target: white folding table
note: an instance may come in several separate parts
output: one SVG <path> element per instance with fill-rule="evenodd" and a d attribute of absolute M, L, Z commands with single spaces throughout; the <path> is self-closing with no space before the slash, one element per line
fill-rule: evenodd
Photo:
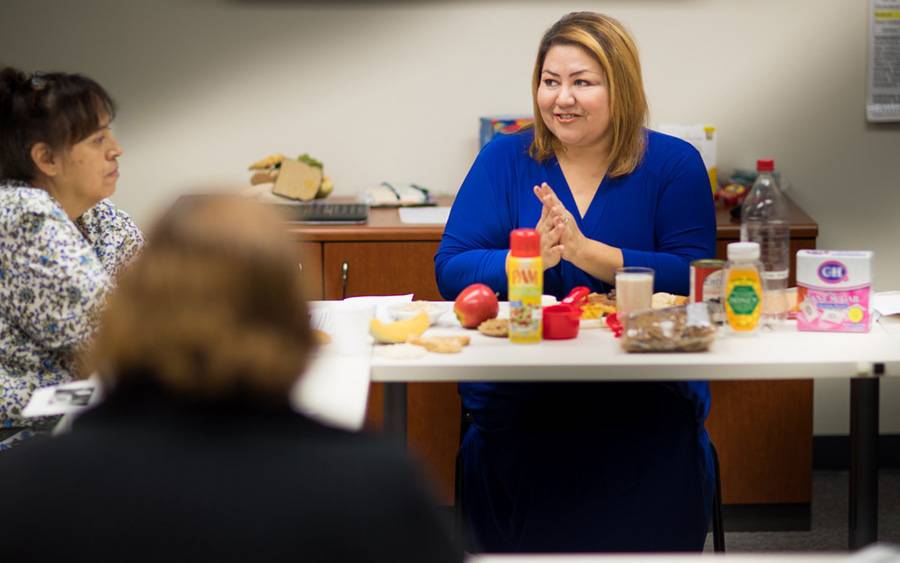
<path fill-rule="evenodd" d="M 885 560 L 875 558 L 867 560 L 859 559 L 843 554 L 794 554 L 709 554 L 641 554 L 627 555 L 623 554 L 583 555 L 495 555 L 473 556 L 467 559 L 467 563 L 663 563 L 712 563 L 727 558 L 727 563 L 859 563 Z"/>
<path fill-rule="evenodd" d="M 466 331 L 472 343 L 459 354 L 430 354 L 414 359 L 391 359 L 374 352 L 371 363 L 371 381 L 385 383 L 385 430 L 396 435 L 406 437 L 406 386 L 407 382 L 516 381 L 649 381 L 815 379 L 850 379 L 851 388 L 849 548 L 856 549 L 877 541 L 877 458 L 879 377 L 900 375 L 900 335 L 890 333 L 877 323 L 867 334 L 797 332 L 792 322 L 779 330 L 747 336 L 721 334 L 707 353 L 625 354 L 610 331 L 602 328 L 582 330 L 577 339 L 526 344 L 511 344 L 508 340 L 488 337 L 474 331 Z M 459 334 L 462 329 L 449 322 L 431 328 L 426 334 Z"/>

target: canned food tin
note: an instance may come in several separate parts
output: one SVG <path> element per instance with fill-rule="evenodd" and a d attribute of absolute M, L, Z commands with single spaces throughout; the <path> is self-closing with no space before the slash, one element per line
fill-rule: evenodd
<path fill-rule="evenodd" d="M 714 300 L 721 301 L 723 285 L 723 270 L 725 266 L 725 260 L 707 259 L 693 261 L 690 266 L 690 302 L 696 302 Z"/>

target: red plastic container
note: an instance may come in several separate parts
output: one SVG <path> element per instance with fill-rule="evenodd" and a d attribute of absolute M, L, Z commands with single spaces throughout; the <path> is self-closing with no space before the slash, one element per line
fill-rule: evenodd
<path fill-rule="evenodd" d="M 580 324 L 580 319 L 581 313 L 579 308 L 566 304 L 559 304 L 548 306 L 543 308 L 542 312 L 543 318 L 543 339 L 571 339 L 577 337 Z"/>

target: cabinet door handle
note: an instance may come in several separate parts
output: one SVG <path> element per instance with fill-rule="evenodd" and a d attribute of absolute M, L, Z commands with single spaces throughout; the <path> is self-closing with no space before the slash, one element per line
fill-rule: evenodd
<path fill-rule="evenodd" d="M 342 295 L 342 299 L 345 299 L 347 296 L 347 289 L 349 278 L 349 261 L 343 261 L 341 265 Z"/>
<path fill-rule="evenodd" d="M 301 273 L 303 270 L 303 266 L 302 261 L 298 261 L 298 268 Z"/>

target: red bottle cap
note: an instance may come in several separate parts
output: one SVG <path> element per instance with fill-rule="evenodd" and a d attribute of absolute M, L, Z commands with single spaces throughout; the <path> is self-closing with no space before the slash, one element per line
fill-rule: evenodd
<path fill-rule="evenodd" d="M 511 231 L 510 236 L 510 242 L 511 256 L 516 257 L 536 257 L 541 255 L 540 246 L 540 235 L 535 229 L 525 228 L 521 228 Z"/>
<path fill-rule="evenodd" d="M 774 171 L 774 160 L 770 159 L 761 159 L 757 161 L 757 172 L 770 172 Z"/>

